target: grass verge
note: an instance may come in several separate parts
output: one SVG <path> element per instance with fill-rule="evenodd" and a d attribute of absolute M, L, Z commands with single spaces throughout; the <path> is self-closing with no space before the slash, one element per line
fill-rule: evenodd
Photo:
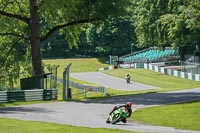
<path fill-rule="evenodd" d="M 196 101 L 195 101 L 187 103 L 177 104 L 169 105 L 154 107 L 147 108 L 138 110 L 134 112 L 131 118 L 132 120 L 144 123 L 148 123 L 149 124 L 162 126 L 173 127 L 178 129 L 195 130 L 200 130 L 200 110 L 199 112 L 200 104 L 200 100 Z"/>
<path fill-rule="evenodd" d="M 192 88 L 196 88 L 200 87 L 200 85 L 198 81 L 194 81 L 180 78 L 172 76 L 166 75 L 159 73 L 154 72 L 149 70 L 143 69 L 117 69 L 113 70 L 105 71 L 103 73 L 116 77 L 123 78 L 123 80 L 125 76 L 128 72 L 129 73 L 131 77 L 131 81 L 137 82 L 145 84 L 154 86 L 160 89 L 155 89 L 154 92 L 168 91 L 175 90 L 188 89 Z M 150 91 L 152 91 L 151 89 Z"/>
<path fill-rule="evenodd" d="M 133 132 L 121 130 L 114 129 L 96 128 L 77 127 L 75 126 L 65 125 L 50 123 L 40 122 L 32 121 L 28 121 L 18 120 L 6 118 L 0 118 L 1 127 L 0 130 L 1 133 L 80 133 L 78 132 L 83 133 L 139 133 L 137 132 Z"/>

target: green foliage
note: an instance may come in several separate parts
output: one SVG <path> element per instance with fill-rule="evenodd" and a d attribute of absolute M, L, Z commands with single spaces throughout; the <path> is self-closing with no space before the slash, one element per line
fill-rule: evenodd
<path fill-rule="evenodd" d="M 187 9 L 183 10 L 183 15 L 185 16 L 187 27 L 188 28 L 193 31 L 198 32 L 200 31 L 200 23 L 199 19 L 200 15 L 199 9 L 200 11 L 200 1 L 198 0 L 191 0 L 187 3 L 189 3 L 186 8 Z"/>
<path fill-rule="evenodd" d="M 188 0 L 182 1 L 172 0 L 162 1 L 160 0 L 150 1 L 143 0 L 139 2 L 134 3 L 136 4 L 135 9 L 135 13 L 134 17 L 135 21 L 136 32 L 140 46 L 168 46 L 179 47 L 193 45 L 198 43 L 199 39 L 199 33 L 200 29 L 199 24 L 200 22 L 198 18 L 199 18 L 199 6 L 200 4 L 198 0 L 191 0 L 193 1 Z"/>
<path fill-rule="evenodd" d="M 90 56 L 94 57 L 99 56 L 103 56 L 103 57 L 111 55 L 117 55 L 119 56 L 130 53 L 130 48 L 132 43 L 136 44 L 136 36 L 134 32 L 134 27 L 130 18 L 130 17 L 126 16 L 128 17 L 115 18 L 111 18 L 107 19 L 104 23 L 101 23 L 94 25 L 89 24 L 83 28 L 79 27 L 75 27 L 75 26 L 61 31 L 60 34 L 57 33 L 48 40 L 43 43 L 43 55 L 46 57 L 57 57 L 55 56 L 62 57 L 70 57 L 70 56 L 74 57 L 75 55 Z M 133 48 L 133 52 L 137 50 L 136 46 L 132 46 Z M 68 42 L 70 42 L 74 44 L 69 46 L 68 46 Z M 67 41 L 65 41 L 65 37 L 63 36 L 67 36 Z M 70 31 L 75 31 L 73 30 L 77 30 L 77 32 L 72 32 Z M 82 31 L 81 34 L 78 32 Z"/>
<path fill-rule="evenodd" d="M 130 48 L 131 44 L 136 42 L 136 36 L 133 30 L 134 29 L 134 25 L 133 27 L 130 17 L 122 17 L 120 18 L 109 18 L 105 23 L 101 24 L 98 26 L 91 26 L 91 27 L 87 29 L 86 33 L 87 41 L 93 48 L 96 54 L 100 56 L 118 55 L 119 56 L 130 53 Z"/>
<path fill-rule="evenodd" d="M 69 48 L 72 48 L 72 46 L 78 47 L 79 39 L 79 35 L 80 35 L 82 30 L 81 27 L 75 26 L 73 26 L 67 29 L 66 30 L 66 40 L 68 40 L 69 45 L 70 43 Z"/>
<path fill-rule="evenodd" d="M 20 70 L 19 68 L 19 64 L 14 62 L 19 62 L 19 59 L 14 57 L 13 53 L 15 50 L 22 51 L 26 64 L 30 63 L 30 54 L 32 58 L 32 74 L 35 75 L 42 73 L 41 59 L 42 60 L 40 53 L 41 52 L 40 43 L 45 41 L 49 38 L 56 33 L 66 33 L 66 38 L 70 47 L 74 46 L 78 47 L 79 36 L 83 27 L 88 23 L 101 22 L 105 21 L 109 17 L 116 17 L 123 16 L 127 13 L 127 9 L 126 9 L 130 2 L 129 0 L 117 1 L 119 0 L 98 0 L 94 1 L 88 0 L 53 0 L 49 1 L 39 0 L 35 0 L 36 3 L 29 4 L 35 1 L 29 0 L 30 1 L 24 0 L 0 0 L 0 29 L 1 27 L 0 36 L 0 44 L 3 55 L 8 52 L 6 48 L 11 49 L 9 53 L 4 57 L 0 57 L 3 61 L 5 58 L 9 58 L 9 67 L 4 63 L 0 66 L 2 70 L 7 70 L 3 75 L 7 76 L 9 79 L 4 80 L 4 77 L 0 80 L 3 85 L 5 81 L 10 83 L 7 83 L 11 85 L 14 83 L 12 81 L 18 79 Z M 8 43 L 13 44 L 16 40 L 20 40 L 24 47 L 18 47 L 18 49 L 11 48 L 9 44 L 5 48 L 4 44 Z M 29 70 L 28 64 L 23 71 Z M 13 71 L 11 75 L 9 71 Z M 12 78 L 8 76 L 13 75 Z M 36 21 L 34 24 L 34 19 Z M 27 74 L 28 72 L 24 72 Z M 36 10 L 29 10 L 34 9 Z M 13 73 L 16 72 L 16 74 Z"/>
<path fill-rule="evenodd" d="M 167 6 L 166 7 L 167 2 L 165 1 L 156 0 L 152 1 L 142 0 L 138 2 L 135 2 L 134 12 L 134 16 L 133 16 L 135 23 L 135 31 L 137 35 L 138 40 L 138 44 L 141 48 L 142 47 L 148 46 L 146 47 L 153 46 L 159 46 L 160 44 L 158 40 L 157 39 L 158 34 L 157 33 L 157 29 L 155 23 L 158 18 L 163 14 L 164 14 Z"/>
<path fill-rule="evenodd" d="M 18 80 L 20 72 L 22 72 L 21 69 L 24 68 L 26 69 L 28 66 L 27 64 L 23 65 L 21 61 L 21 60 L 25 60 L 23 59 L 27 57 L 25 56 L 23 56 L 25 51 L 21 50 L 18 50 L 18 49 L 21 45 L 23 42 L 19 40 L 15 40 L 14 38 L 10 37 L 2 37 L 0 41 L 0 69 L 1 73 L 0 80 L 0 89 L 5 90 L 5 88 L 10 89 L 17 87 L 15 86 Z"/>
<path fill-rule="evenodd" d="M 68 43 L 65 38 L 66 38 L 66 33 L 63 32 L 62 35 L 60 32 L 60 35 L 57 31 L 55 34 L 51 36 L 52 37 L 42 43 L 42 52 L 43 58 L 50 58 L 63 57 L 63 58 L 67 56 L 69 54 L 67 53 L 69 49 Z"/>
<path fill-rule="evenodd" d="M 77 45 L 78 41 L 78 36 L 79 36 L 81 32 L 81 28 L 87 23 L 88 23 L 101 20 L 105 21 L 107 17 L 110 16 L 114 17 L 123 15 L 127 12 L 125 7 L 129 4 L 129 0 L 124 0 L 123 2 L 115 0 L 105 1 L 107 0 L 99 0 L 93 1 L 87 0 L 81 1 L 83 0 L 69 1 L 62 0 L 56 1 L 58 0 L 53 0 L 51 1 L 44 1 L 41 7 L 40 11 L 44 20 L 48 22 L 48 26 L 46 30 L 43 31 L 43 34 L 47 34 L 49 29 L 51 29 L 56 26 L 54 25 L 60 26 L 64 28 L 65 26 L 65 29 L 60 31 L 62 34 L 62 32 L 67 30 L 67 39 L 70 46 Z M 56 12 L 55 9 L 55 5 L 57 8 Z M 56 29 L 59 30 L 60 28 Z"/>

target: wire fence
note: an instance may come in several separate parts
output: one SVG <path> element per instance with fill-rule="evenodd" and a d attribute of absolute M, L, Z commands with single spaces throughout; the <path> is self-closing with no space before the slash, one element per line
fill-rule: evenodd
<path fill-rule="evenodd" d="M 93 95 L 98 93 L 102 95 L 106 95 L 106 88 L 101 86 L 97 86 L 85 84 L 82 84 L 71 81 L 69 81 L 69 84 L 71 91 L 73 99 L 75 97 L 86 97 L 84 98 L 88 97 L 93 96 Z M 63 84 L 63 79 L 59 78 L 57 78 L 58 83 L 59 82 L 62 82 Z"/>

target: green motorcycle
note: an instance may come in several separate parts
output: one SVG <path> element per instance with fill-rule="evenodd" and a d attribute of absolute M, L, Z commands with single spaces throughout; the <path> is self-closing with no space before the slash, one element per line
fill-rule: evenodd
<path fill-rule="evenodd" d="M 110 115 L 111 119 L 111 124 L 115 124 L 121 121 L 126 118 L 127 118 L 127 114 L 125 108 L 126 107 L 121 107 L 123 108 L 120 108 L 116 110 Z"/>

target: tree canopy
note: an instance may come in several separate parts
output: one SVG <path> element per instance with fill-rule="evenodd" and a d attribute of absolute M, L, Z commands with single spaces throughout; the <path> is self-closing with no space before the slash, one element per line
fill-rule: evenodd
<path fill-rule="evenodd" d="M 186 0 L 182 1 L 178 0 L 164 0 L 166 1 L 158 0 L 154 0 L 150 1 L 146 0 L 142 0 L 138 2 L 135 2 L 135 13 L 134 13 L 136 32 L 138 39 L 139 44 L 143 46 L 146 45 L 154 46 L 155 45 L 159 46 L 162 45 L 170 45 L 176 47 L 177 47 L 191 43 L 192 40 L 197 43 L 199 40 L 200 21 L 199 19 L 200 13 L 199 11 L 200 7 L 200 2 L 197 0 Z"/>
<path fill-rule="evenodd" d="M 158 46 L 160 47 L 171 46 L 175 48 L 179 47 L 180 49 L 184 47 L 188 47 L 192 45 L 200 45 L 200 27 L 199 29 L 200 22 L 199 17 L 200 19 L 200 1 L 196 0 L 183 0 L 185 1 L 177 0 L 154 0 L 150 1 L 146 0 L 142 0 L 140 1 L 136 1 L 134 2 L 135 6 L 134 5 L 135 11 L 134 16 L 137 38 L 138 36 L 138 44 L 143 47 L 144 46 Z"/>
<path fill-rule="evenodd" d="M 132 23 L 133 23 L 130 19 L 129 17 L 123 17 L 119 18 L 109 18 L 104 24 L 97 26 L 92 26 L 89 28 L 88 28 L 86 33 L 87 35 L 87 40 L 88 44 L 92 46 L 94 51 L 99 55 L 109 56 L 110 55 L 115 55 L 120 56 L 130 53 L 130 48 L 132 43 L 135 43 L 136 39 L 136 36 L 134 32 L 134 27 Z"/>
<path fill-rule="evenodd" d="M 76 45 L 78 40 L 78 36 L 81 31 L 81 29 L 85 24 L 103 22 L 106 18 L 110 17 L 114 17 L 121 16 L 127 13 L 127 7 L 131 2 L 128 0 L 119 1 L 117 0 L 73 0 L 53 0 L 49 1 L 45 0 L 6 0 L 0 0 L 0 28 L 1 26 L 0 39 L 3 56 L 1 57 L 2 63 L 3 62 L 0 69 L 7 69 L 11 66 L 13 62 L 17 62 L 14 55 L 10 53 L 15 50 L 15 46 L 19 44 L 24 44 L 23 52 L 26 60 L 31 57 L 32 67 L 32 76 L 42 74 L 42 66 L 41 59 L 42 61 L 41 52 L 41 43 L 50 37 L 56 32 L 67 32 L 66 37 L 70 45 Z M 8 61 L 8 56 L 14 61 Z M 6 63 L 11 62 L 6 67 Z M 7 50 L 4 48 L 10 46 Z M 8 73 L 3 76 L 7 77 Z"/>

